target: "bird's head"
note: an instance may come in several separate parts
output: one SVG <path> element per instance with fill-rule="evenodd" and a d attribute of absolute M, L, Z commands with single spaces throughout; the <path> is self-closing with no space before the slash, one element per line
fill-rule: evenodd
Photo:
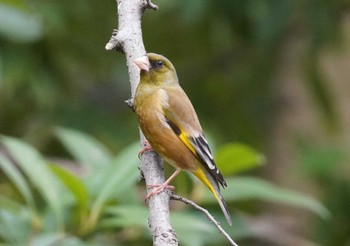
<path fill-rule="evenodd" d="M 147 54 L 134 60 L 134 63 L 141 69 L 140 76 L 141 78 L 140 83 L 154 84 L 158 86 L 161 85 L 166 85 L 177 84 L 178 82 L 176 71 L 172 63 L 168 59 L 161 55 L 153 53 L 147 53 Z"/>

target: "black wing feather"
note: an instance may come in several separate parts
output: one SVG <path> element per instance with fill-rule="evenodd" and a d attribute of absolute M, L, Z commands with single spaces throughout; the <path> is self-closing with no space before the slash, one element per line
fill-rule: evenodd
<path fill-rule="evenodd" d="M 190 137 L 190 140 L 192 144 L 195 149 L 198 156 L 201 162 L 205 167 L 213 176 L 224 188 L 228 186 L 227 185 L 214 160 L 209 146 L 208 143 L 203 134 L 202 134 L 197 137 Z"/>
<path fill-rule="evenodd" d="M 209 146 L 208 143 L 203 134 L 201 134 L 197 137 L 193 137 L 191 136 L 187 139 L 189 139 L 196 152 L 196 156 L 214 178 L 215 180 L 221 184 L 223 188 L 227 187 L 227 185 L 222 175 L 216 165 L 215 160 L 214 160 Z M 181 129 L 173 122 L 167 118 L 166 117 L 166 122 L 177 136 L 181 135 L 182 133 Z"/>

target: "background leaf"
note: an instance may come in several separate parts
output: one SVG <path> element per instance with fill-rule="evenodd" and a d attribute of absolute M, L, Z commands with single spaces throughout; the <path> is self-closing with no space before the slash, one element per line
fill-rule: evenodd
<path fill-rule="evenodd" d="M 75 130 L 62 128 L 56 128 L 55 133 L 58 138 L 66 148 L 74 157 L 78 161 L 82 164 L 88 165 L 92 169 L 96 167 L 108 165 L 112 161 L 112 156 L 108 150 L 99 142 L 91 137 L 81 132 Z"/>
<path fill-rule="evenodd" d="M 73 195 L 78 205 L 82 211 L 86 211 L 88 205 L 89 199 L 89 195 L 86 187 L 84 182 L 74 175 L 72 174 L 68 171 L 56 165 L 49 165 L 49 167 L 56 175 L 62 182 Z"/>
<path fill-rule="evenodd" d="M 30 243 L 29 246 L 46 246 L 50 245 L 55 246 L 55 245 L 70 246 L 98 246 L 101 244 L 87 243 L 80 239 L 76 237 L 69 235 L 53 233 L 42 233 L 33 238 Z M 102 244 L 107 246 L 110 244 Z"/>
<path fill-rule="evenodd" d="M 106 227 L 121 227 L 119 228 L 137 226 L 142 228 L 146 230 L 148 229 L 147 221 L 148 217 L 148 208 L 145 207 L 138 204 L 134 204 L 130 205 L 124 204 L 125 205 L 120 205 L 112 207 L 106 209 L 105 213 L 112 216 L 101 221 L 101 226 Z"/>
<path fill-rule="evenodd" d="M 37 41 L 42 35 L 42 24 L 39 18 L 33 14 L 27 13 L 22 10 L 6 5 L 0 3 L 0 35 L 9 39 L 13 41 L 22 42 L 30 42 Z"/>
<path fill-rule="evenodd" d="M 121 152 L 116 157 L 109 166 L 105 168 L 101 174 L 95 177 L 98 181 L 102 181 L 96 186 L 98 194 L 92 206 L 92 207 L 96 209 L 101 207 L 106 201 L 112 197 L 118 197 L 119 195 L 122 200 L 121 194 L 128 193 L 137 180 L 139 176 L 138 166 L 139 162 L 138 156 L 137 154 L 140 147 L 138 143 L 135 143 L 130 145 Z"/>
<path fill-rule="evenodd" d="M 55 215 L 57 223 L 58 229 L 61 230 L 64 228 L 63 219 L 63 207 L 62 201 L 60 197 L 62 190 L 56 178 L 49 169 L 45 161 L 42 157 L 37 151 L 27 144 L 21 141 L 14 138 L 6 137 L 1 137 L 1 141 L 7 148 L 16 162 L 27 176 L 31 182 L 37 189 L 49 205 Z"/>
<path fill-rule="evenodd" d="M 171 223 L 173 224 L 174 228 L 181 239 L 182 245 L 193 246 L 200 246 L 205 245 L 206 239 L 207 239 L 205 235 L 210 235 L 214 234 L 216 229 L 211 223 L 207 223 L 206 218 L 198 216 L 198 214 L 188 213 L 184 211 L 180 212 L 171 212 Z"/>
<path fill-rule="evenodd" d="M 227 144 L 219 148 L 215 156 L 216 161 L 221 171 L 224 175 L 228 175 L 242 172 L 250 170 L 255 168 L 265 163 L 265 157 L 247 145 L 238 143 L 230 143 L 232 144 Z"/>
<path fill-rule="evenodd" d="M 35 205 L 33 197 L 28 184 L 23 176 L 17 168 L 15 167 L 14 163 L 12 163 L 7 159 L 0 155 L 0 166 L 4 172 L 13 183 L 20 192 L 23 197 L 28 205 L 29 206 L 33 209 L 35 210 Z"/>
<path fill-rule="evenodd" d="M 307 195 L 290 190 L 278 187 L 268 182 L 258 178 L 248 177 L 236 177 L 227 179 L 228 188 L 222 190 L 222 194 L 226 201 L 232 201 L 239 202 L 237 201 L 257 200 L 280 203 L 285 205 L 299 207 L 311 211 L 324 218 L 329 218 L 330 215 L 328 210 L 319 202 L 313 198 Z M 216 201 L 209 192 L 207 192 L 205 197 L 205 201 Z"/>
<path fill-rule="evenodd" d="M 25 209 L 21 209 L 14 212 L 10 212 L 5 210 L 0 210 L 0 237 L 4 239 L 7 242 L 11 243 L 11 245 L 22 245 L 29 236 L 31 230 L 31 226 L 28 219 L 31 218 Z"/>
<path fill-rule="evenodd" d="M 6 196 L 0 195 L 0 205 L 1 209 L 5 209 L 13 213 L 22 209 L 23 209 L 23 205 L 19 203 L 18 202 L 8 198 Z"/>

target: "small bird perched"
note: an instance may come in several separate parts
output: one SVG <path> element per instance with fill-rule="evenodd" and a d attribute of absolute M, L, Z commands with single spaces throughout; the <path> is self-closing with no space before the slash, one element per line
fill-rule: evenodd
<path fill-rule="evenodd" d="M 208 187 L 218 202 L 226 218 L 227 222 L 231 225 L 232 221 L 223 198 L 220 191 L 219 182 L 224 189 L 227 185 L 222 175 L 216 165 L 212 155 L 207 141 L 204 136 L 203 132 L 195 111 L 189 99 L 179 84 L 175 68 L 171 62 L 163 56 L 153 53 L 147 53 L 146 55 L 136 59 L 134 62 L 140 69 L 140 82 L 137 88 L 134 100 L 134 107 L 140 127 L 146 138 L 153 149 L 170 164 L 174 166 L 176 170 L 164 184 L 160 185 L 146 196 L 149 197 L 163 191 L 174 177 L 182 170 L 186 170 L 192 173 Z"/>

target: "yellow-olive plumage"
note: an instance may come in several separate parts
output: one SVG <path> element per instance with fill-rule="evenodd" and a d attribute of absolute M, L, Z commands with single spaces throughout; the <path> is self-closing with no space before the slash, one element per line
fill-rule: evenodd
<path fill-rule="evenodd" d="M 220 192 L 219 183 L 226 188 L 226 183 L 216 165 L 194 109 L 189 99 L 179 84 L 175 69 L 171 62 L 163 56 L 153 53 L 149 53 L 135 60 L 136 65 L 141 69 L 140 76 L 140 82 L 137 88 L 134 100 L 135 111 L 140 125 L 140 127 L 153 149 L 178 170 L 186 170 L 192 173 L 202 181 L 211 191 L 217 200 L 229 224 L 232 224 L 231 219 L 223 198 Z"/>

